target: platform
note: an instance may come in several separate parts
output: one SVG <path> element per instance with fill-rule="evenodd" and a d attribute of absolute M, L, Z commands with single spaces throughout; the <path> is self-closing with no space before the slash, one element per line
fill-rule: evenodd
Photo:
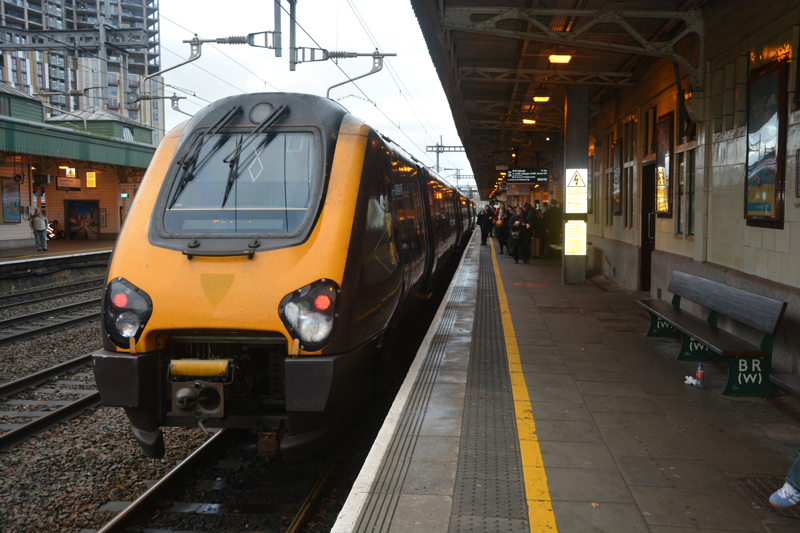
<path fill-rule="evenodd" d="M 712 364 L 706 365 L 706 388 L 684 385 L 685 376 L 694 373 L 696 365 L 675 361 L 678 340 L 646 338 L 649 320 L 635 302 L 648 295 L 628 290 L 599 276 L 580 286 L 562 285 L 560 262 L 536 259 L 530 264 L 520 264 L 473 239 L 415 361 L 335 525 L 333 532 L 586 532 L 590 531 L 671 533 L 744 531 L 781 533 L 800 530 L 800 512 L 776 512 L 765 503 L 770 493 L 781 485 L 800 445 L 800 426 L 791 408 L 799 408 L 795 397 L 774 400 L 720 396 L 725 375 Z"/>
<path fill-rule="evenodd" d="M 113 248 L 115 241 L 111 240 L 72 240 L 68 241 L 58 240 L 52 240 L 47 242 L 48 250 L 39 252 L 34 245 L 22 248 L 18 248 L 0 249 L 0 263 L 7 263 L 17 261 L 28 261 L 34 259 L 48 258 L 69 255 L 76 255 L 85 253 L 110 252 Z"/>

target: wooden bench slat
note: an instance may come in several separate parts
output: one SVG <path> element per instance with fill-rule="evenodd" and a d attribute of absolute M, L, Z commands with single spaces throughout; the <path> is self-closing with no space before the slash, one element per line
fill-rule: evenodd
<path fill-rule="evenodd" d="M 717 327 L 710 325 L 704 320 L 679 309 L 667 302 L 649 300 L 651 301 L 638 301 L 639 305 L 658 316 L 671 323 L 675 328 L 702 343 L 714 352 L 722 356 L 749 357 L 765 357 L 769 355 L 757 346 L 746 341 Z"/>
<path fill-rule="evenodd" d="M 667 290 L 716 312 L 769 335 L 774 335 L 786 309 L 787 303 L 710 280 L 675 270 Z"/>

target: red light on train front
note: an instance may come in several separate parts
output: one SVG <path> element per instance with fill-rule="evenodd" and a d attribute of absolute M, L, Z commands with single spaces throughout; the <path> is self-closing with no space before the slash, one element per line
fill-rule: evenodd
<path fill-rule="evenodd" d="M 338 286 L 332 281 L 323 279 L 315 282 L 291 293 L 284 297 L 279 306 L 279 315 L 284 325 L 292 337 L 300 341 L 300 348 L 306 351 L 316 351 L 327 345 L 332 337 L 335 327 Z"/>
<path fill-rule="evenodd" d="M 320 294 L 322 295 L 317 296 L 314 301 L 314 305 L 317 310 L 324 311 L 328 309 L 331 305 L 331 301 L 330 297 L 325 294 Z"/>

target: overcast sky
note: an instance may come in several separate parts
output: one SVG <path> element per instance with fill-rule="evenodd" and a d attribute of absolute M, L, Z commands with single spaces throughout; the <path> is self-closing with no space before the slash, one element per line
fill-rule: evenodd
<path fill-rule="evenodd" d="M 353 5 L 383 52 L 399 54 L 386 60 L 382 71 L 355 83 L 378 106 L 361 99 L 365 96 L 355 85 L 349 84 L 333 89 L 331 95 L 353 114 L 386 135 L 427 165 L 435 165 L 435 153 L 425 153 L 426 146 L 435 145 L 441 134 L 445 145 L 461 145 L 446 98 L 411 6 L 407 0 L 298 0 L 296 21 L 310 34 L 297 27 L 297 47 L 317 47 L 312 38 L 324 49 L 371 53 L 376 47 L 354 14 Z M 273 50 L 239 45 L 203 45 L 202 58 L 164 75 L 166 83 L 194 91 L 198 97 L 180 101 L 181 109 L 193 114 L 210 101 L 245 92 L 281 91 L 325 95 L 328 87 L 347 79 L 333 61 L 299 64 L 295 72 L 288 70 L 289 15 L 282 12 L 283 57 L 277 58 Z M 162 68 L 170 67 L 188 57 L 189 45 L 181 42 L 195 33 L 205 39 L 242 35 L 274 29 L 273 3 L 269 0 L 161 0 L 160 5 L 161 22 Z M 341 59 L 338 65 L 352 78 L 368 72 L 372 65 L 372 58 Z M 474 174 L 463 152 L 441 155 L 441 167 L 460 168 L 462 174 Z M 182 122 L 186 117 L 168 108 L 166 118 L 167 130 Z M 442 170 L 441 175 L 448 176 L 454 174 L 453 170 Z M 288 12 L 288 0 L 281 2 Z M 462 179 L 460 186 L 468 186 L 467 181 Z"/>

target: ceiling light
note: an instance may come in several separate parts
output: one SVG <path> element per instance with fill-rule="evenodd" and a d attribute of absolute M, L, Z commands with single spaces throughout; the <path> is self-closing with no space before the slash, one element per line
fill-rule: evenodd
<path fill-rule="evenodd" d="M 546 141 L 550 141 L 550 138 L 548 137 L 547 136 Z"/>
<path fill-rule="evenodd" d="M 533 99 L 534 103 L 535 102 L 545 103 L 549 101 L 550 97 L 548 96 L 534 96 Z"/>
<path fill-rule="evenodd" d="M 523 124 L 535 124 L 536 122 L 536 120 L 532 119 L 523 119 Z"/>
<path fill-rule="evenodd" d="M 570 62 L 572 56 L 570 55 L 561 55 L 553 54 L 549 56 L 549 60 L 552 64 L 553 63 L 565 64 Z"/>

